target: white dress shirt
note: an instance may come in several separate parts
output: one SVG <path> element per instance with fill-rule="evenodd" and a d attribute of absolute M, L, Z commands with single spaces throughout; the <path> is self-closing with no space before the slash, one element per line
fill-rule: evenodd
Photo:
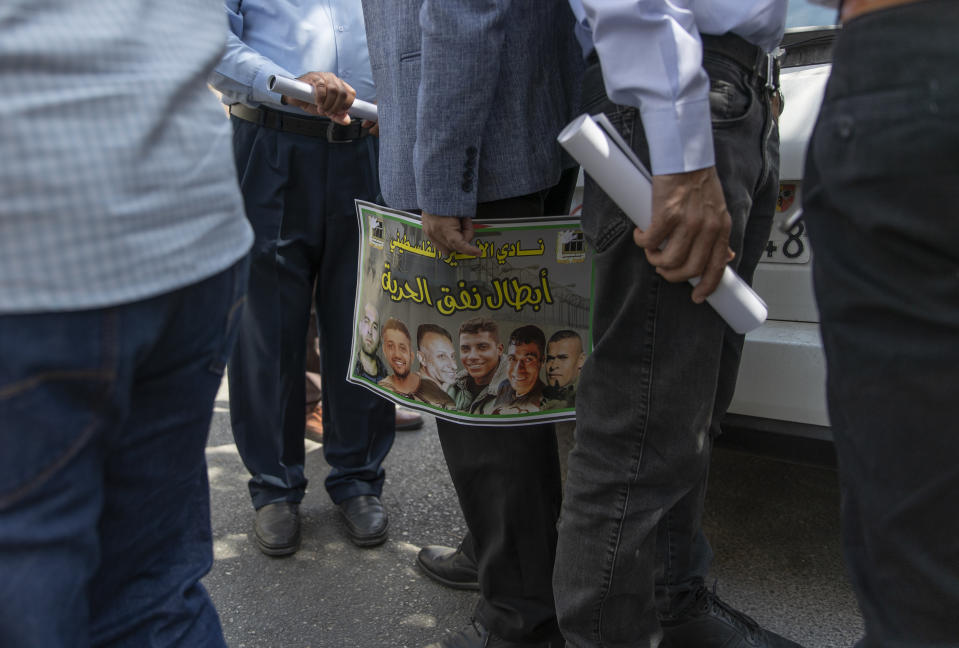
<path fill-rule="evenodd" d="M 714 158 L 708 93 L 709 80 L 702 66 L 702 46 L 700 34 L 720 35 L 731 32 L 767 51 L 775 49 L 783 36 L 787 6 L 786 0 L 581 0 L 582 8 L 576 7 L 580 0 L 570 0 L 574 13 L 585 14 L 596 50 L 601 60 L 607 93 L 617 103 L 639 108 L 649 145 L 653 174 L 664 174 L 690 171 L 713 166 Z"/>

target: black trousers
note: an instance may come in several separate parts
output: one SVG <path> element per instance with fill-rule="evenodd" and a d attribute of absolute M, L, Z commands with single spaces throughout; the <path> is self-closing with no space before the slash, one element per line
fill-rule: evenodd
<path fill-rule="evenodd" d="M 864 648 L 959 646 L 959 518 L 956 501 L 959 483 L 959 219 L 954 196 L 959 177 L 959 50 L 954 42 L 959 23 L 959 5 L 951 0 L 929 0 L 863 15 L 846 23 L 834 49 L 834 64 L 817 125 L 807 153 L 803 203 L 814 254 L 814 278 L 828 371 L 827 390 L 830 416 L 839 461 L 843 552 L 865 622 Z"/>
<path fill-rule="evenodd" d="M 557 632 L 551 582 L 557 535 L 556 526 L 561 504 L 560 474 L 555 433 L 553 424 L 509 427 L 478 427 L 437 420 L 440 441 L 470 535 L 464 544 L 470 545 L 478 566 L 481 597 L 474 616 L 495 634 L 511 640 L 544 638 Z"/>
<path fill-rule="evenodd" d="M 549 424 L 502 427 L 467 426 L 437 419 L 440 442 L 469 532 L 464 542 L 464 551 L 475 558 L 478 566 L 481 597 L 475 612 L 475 617 L 496 635 L 511 640 L 526 640 L 552 637 L 558 633 L 551 582 L 557 536 L 556 526 L 562 499 L 560 470 L 554 425 Z M 476 217 L 481 219 L 518 218 L 567 213 L 577 172 L 574 168 L 566 173 L 550 192 L 479 204 Z"/>

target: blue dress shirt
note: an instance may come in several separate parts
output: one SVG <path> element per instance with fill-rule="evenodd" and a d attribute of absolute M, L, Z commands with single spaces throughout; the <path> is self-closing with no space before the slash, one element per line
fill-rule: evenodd
<path fill-rule="evenodd" d="M 264 104 L 276 109 L 302 113 L 297 107 L 281 105 L 279 94 L 268 90 L 269 76 L 279 75 L 295 78 L 312 71 L 333 73 L 351 85 L 357 91 L 357 98 L 371 102 L 375 99 L 361 3 L 357 0 L 306 0 L 299 2 L 288 0 L 225 0 L 230 29 L 225 55 L 210 78 L 211 84 L 222 93 L 224 103 L 241 102 L 253 107 Z"/>

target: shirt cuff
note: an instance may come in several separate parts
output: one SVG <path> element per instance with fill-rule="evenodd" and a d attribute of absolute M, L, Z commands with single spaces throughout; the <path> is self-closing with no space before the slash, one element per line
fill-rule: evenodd
<path fill-rule="evenodd" d="M 252 99 L 258 103 L 265 103 L 277 105 L 281 105 L 281 94 L 273 91 L 269 90 L 269 80 L 271 76 L 290 76 L 290 74 L 281 67 L 272 64 L 266 63 L 257 70 L 254 76 L 252 87 Z"/>
<path fill-rule="evenodd" d="M 715 165 L 710 105 L 708 99 L 684 103 L 661 108 L 648 108 L 641 111 L 642 121 L 648 142 L 653 175 L 658 175 L 687 172 L 710 167 Z"/>

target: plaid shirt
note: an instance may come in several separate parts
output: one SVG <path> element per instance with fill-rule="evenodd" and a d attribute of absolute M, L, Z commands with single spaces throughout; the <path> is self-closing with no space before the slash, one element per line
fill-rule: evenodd
<path fill-rule="evenodd" d="M 0 86 L 7 89 L 0 104 L 0 313 L 42 312 L 95 308 L 142 299 L 183 287 L 220 272 L 245 255 L 253 236 L 244 216 L 231 152 L 229 123 L 205 80 L 223 51 L 227 31 L 221 3 L 188 0 L 82 0 L 37 3 L 32 0 L 5 0 L 0 9 Z"/>

